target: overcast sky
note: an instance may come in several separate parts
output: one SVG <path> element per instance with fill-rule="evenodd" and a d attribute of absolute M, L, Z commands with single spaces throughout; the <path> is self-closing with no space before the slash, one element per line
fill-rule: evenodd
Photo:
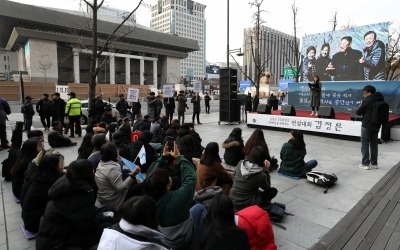
<path fill-rule="evenodd" d="M 381 22 L 395 22 L 398 29 L 400 4 L 400 0 L 383 0 L 379 1 L 375 0 L 332 0 L 328 1 L 322 0 L 297 0 L 296 4 L 298 8 L 298 36 L 323 32 L 332 30 L 332 25 L 331 21 L 334 12 L 337 11 L 338 15 L 338 24 L 337 29 L 349 23 L 358 26 Z M 226 61 L 227 23 L 227 0 L 198 0 L 196 1 L 206 5 L 207 35 L 207 43 L 206 60 L 210 62 L 222 62 Z M 294 0 L 264 0 L 262 7 L 262 18 L 265 22 L 265 25 L 289 34 L 293 34 L 293 18 L 291 8 Z M 243 47 L 243 29 L 251 26 L 252 20 L 252 16 L 256 9 L 250 7 L 249 2 L 254 0 L 230 0 L 230 49 L 235 49 Z M 72 9 L 79 9 L 80 0 L 13 0 L 18 2 L 52 7 Z M 138 4 L 139 0 L 106 0 L 106 5 L 130 11 Z M 143 6 L 139 8 L 137 15 L 137 22 L 146 26 L 150 26 L 150 9 Z M 144 0 L 147 5 L 154 4 L 157 0 Z"/>

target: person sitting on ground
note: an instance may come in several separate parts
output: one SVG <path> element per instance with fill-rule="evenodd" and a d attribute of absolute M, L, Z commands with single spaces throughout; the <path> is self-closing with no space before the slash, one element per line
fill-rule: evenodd
<path fill-rule="evenodd" d="M 129 173 L 129 177 L 124 180 L 121 166 L 118 162 L 119 158 L 119 154 L 117 146 L 113 143 L 108 143 L 103 145 L 101 149 L 101 161 L 96 169 L 95 178 L 98 189 L 97 200 L 100 205 L 108 208 L 117 211 L 125 200 L 129 198 L 128 193 L 129 189 L 135 184 L 136 180 L 136 176 L 140 171 L 139 167 Z"/>
<path fill-rule="evenodd" d="M 113 141 L 117 146 L 118 147 L 123 144 L 126 145 L 128 145 L 130 141 L 131 131 L 132 133 L 131 127 L 129 123 L 131 119 L 129 117 L 125 117 L 123 120 L 123 123 L 118 129 L 112 136 Z"/>
<path fill-rule="evenodd" d="M 78 155 L 77 159 L 87 159 L 93 151 L 94 149 L 93 145 L 91 141 L 91 140 L 93 136 L 94 135 L 89 133 L 84 136 L 81 144 L 79 148 L 78 149 Z"/>
<path fill-rule="evenodd" d="M 29 139 L 34 137 L 41 138 L 44 142 L 44 134 L 42 130 L 32 130 L 27 133 L 27 138 Z"/>
<path fill-rule="evenodd" d="M 120 155 L 132 162 L 133 162 L 141 168 L 143 173 L 146 173 L 147 170 L 151 165 L 157 158 L 157 156 L 154 149 L 150 144 L 151 141 L 153 136 L 151 132 L 149 131 L 143 131 L 138 138 L 138 140 L 132 143 L 129 148 L 127 153 L 122 154 Z M 145 151 L 146 157 L 146 161 L 143 165 L 140 161 L 140 156 L 138 155 L 143 146 Z"/>
<path fill-rule="evenodd" d="M 40 220 L 45 211 L 45 209 L 49 199 L 48 192 L 52 185 L 63 175 L 64 165 L 64 157 L 57 151 L 52 151 L 52 154 L 46 154 L 42 157 L 38 166 L 35 170 L 30 180 L 30 184 L 25 195 L 23 195 L 22 213 L 22 217 L 25 229 L 32 233 L 37 233 L 39 229 Z"/>
<path fill-rule="evenodd" d="M 310 171 L 318 165 L 317 160 L 311 160 L 305 163 L 304 158 L 307 153 L 306 149 L 306 145 L 304 141 L 304 137 L 303 133 L 299 130 L 292 130 L 289 134 L 289 141 L 283 144 L 280 154 L 281 161 L 281 165 L 278 172 L 290 176 L 295 177 L 306 178 L 306 173 Z"/>
<path fill-rule="evenodd" d="M 195 150 L 193 152 L 193 156 L 196 158 L 201 158 L 202 153 L 204 149 L 204 148 L 201 144 L 202 140 L 200 136 L 195 130 L 194 124 L 192 123 L 184 123 L 180 128 L 178 131 L 178 135 L 175 141 L 179 143 L 179 141 L 183 136 L 187 135 L 191 135 L 194 139 L 195 146 Z"/>
<path fill-rule="evenodd" d="M 251 249 L 276 250 L 277 248 L 274 239 L 274 235 L 271 221 L 267 212 L 258 206 L 254 205 L 245 208 L 235 213 L 235 222 L 238 227 L 246 231 Z"/>
<path fill-rule="evenodd" d="M 195 168 L 197 167 L 193 161 L 193 153 L 195 149 L 195 142 L 193 136 L 189 135 L 186 135 L 182 137 L 177 144 L 178 144 L 178 148 L 181 154 L 182 155 L 190 162 L 192 163 Z M 172 137 L 169 138 L 170 141 L 174 141 L 174 138 Z"/>
<path fill-rule="evenodd" d="M 161 135 L 161 118 L 158 116 L 154 118 L 154 122 L 151 123 L 150 131 L 153 135 L 152 143 L 162 143 L 164 138 Z"/>
<path fill-rule="evenodd" d="M 108 139 L 106 138 L 106 134 L 102 133 L 103 134 L 97 134 L 93 136 L 91 141 L 93 145 L 94 149 L 93 151 L 88 158 L 88 159 L 92 164 L 94 170 L 95 172 L 101 160 L 101 149 L 104 144 L 108 143 Z"/>
<path fill-rule="evenodd" d="M 244 143 L 242 137 L 242 132 L 241 128 L 234 128 L 227 139 L 223 142 L 222 146 L 225 150 L 224 155 L 224 162 L 229 165 L 232 166 L 236 166 L 240 160 L 246 159 L 245 158 L 245 156 L 243 152 L 244 147 Z"/>
<path fill-rule="evenodd" d="M 231 189 L 233 181 L 232 179 L 232 175 L 229 174 L 221 164 L 221 160 L 219 156 L 219 148 L 218 143 L 214 142 L 210 142 L 207 146 L 201 159 L 197 166 L 196 177 L 197 175 L 196 191 L 210 187 L 217 186 L 221 187 L 225 194 L 229 194 L 229 190 Z"/>
<path fill-rule="evenodd" d="M 99 242 L 102 231 L 96 217 L 96 210 L 95 203 L 97 192 L 97 188 L 94 176 L 92 165 L 88 160 L 77 160 L 69 164 L 67 173 L 55 182 L 48 192 L 49 200 L 40 224 L 38 236 L 36 240 L 36 249 L 39 250 L 55 249 L 60 247 L 65 248 L 72 248 L 87 249 Z"/>
<path fill-rule="evenodd" d="M 143 115 L 139 114 L 138 114 L 136 118 L 136 120 L 132 126 L 132 131 L 137 131 L 139 130 L 139 126 L 143 119 Z"/>
<path fill-rule="evenodd" d="M 250 153 L 255 147 L 259 146 L 263 147 L 266 152 L 266 160 L 270 161 L 271 166 L 269 170 L 272 171 L 277 169 L 279 165 L 278 164 L 278 160 L 275 158 L 270 156 L 269 150 L 265 139 L 263 131 L 260 129 L 255 129 L 252 134 L 245 144 L 244 148 L 243 149 L 243 153 L 245 154 L 245 158 L 247 159 Z"/>
<path fill-rule="evenodd" d="M 13 194 L 17 199 L 21 199 L 21 192 L 24 180 L 24 174 L 27 169 L 30 162 L 36 157 L 39 152 L 43 150 L 43 144 L 39 138 L 32 138 L 25 141 L 22 145 L 21 149 L 17 152 L 15 161 L 11 169 L 12 183 L 12 190 Z"/>
<path fill-rule="evenodd" d="M 181 171 L 182 181 L 182 185 L 177 190 L 171 191 L 172 181 L 166 168 L 159 168 L 160 163 L 155 166 L 155 170 L 147 176 L 143 183 L 143 189 L 145 194 L 156 201 L 157 214 L 160 225 L 159 229 L 165 236 L 165 242 L 170 248 L 177 249 L 188 247 L 190 250 L 189 242 L 192 236 L 193 228 L 197 228 L 197 222 L 194 227 L 194 222 L 201 221 L 201 217 L 205 210 L 204 205 L 197 204 L 191 208 L 195 191 L 196 175 L 193 167 L 190 162 L 181 156 L 176 143 L 174 143 L 174 148 L 170 150 L 167 143 L 164 147 L 162 155 L 159 160 L 165 162 L 167 158 L 173 158 L 175 165 L 179 167 Z"/>
<path fill-rule="evenodd" d="M 258 146 L 252 149 L 247 160 L 240 161 L 235 170 L 235 174 L 233 180 L 233 185 L 230 191 L 230 196 L 234 204 L 235 212 L 251 205 L 260 205 L 269 203 L 276 196 L 278 192 L 276 188 L 271 187 L 270 176 L 268 171 L 270 164 L 266 157 L 267 153 L 263 147 Z M 260 191 L 261 188 L 264 191 Z"/>
<path fill-rule="evenodd" d="M 105 109 L 105 113 L 101 116 L 100 121 L 101 122 L 103 122 L 107 124 L 108 125 L 112 123 L 116 123 L 117 122 L 117 118 L 116 115 L 113 115 L 112 110 L 112 108 L 110 107 L 106 107 Z"/>
<path fill-rule="evenodd" d="M 108 131 L 107 130 L 107 124 L 104 122 L 100 122 L 98 123 L 97 123 L 95 127 L 93 127 L 94 134 L 104 133 L 105 135 Z"/>
<path fill-rule="evenodd" d="M 97 121 L 96 120 L 92 120 L 86 127 L 85 132 L 86 130 L 86 134 L 94 134 L 94 127 L 98 126 L 97 125 Z"/>
<path fill-rule="evenodd" d="M 62 135 L 62 125 L 60 122 L 56 121 L 54 121 L 52 125 L 52 129 L 48 135 L 48 141 L 49 145 L 53 148 L 62 147 L 76 146 L 78 144 L 75 142 L 73 142 L 68 138 Z"/>
<path fill-rule="evenodd" d="M 152 198 L 144 196 L 140 196 L 136 197 L 133 197 L 124 202 L 120 209 L 122 216 L 120 221 L 109 228 L 104 230 L 97 249 L 141 249 L 143 250 L 148 249 L 167 250 L 162 240 L 164 235 L 158 231 L 157 231 L 159 224 L 157 217 L 156 206 L 154 201 Z"/>
<path fill-rule="evenodd" d="M 219 193 L 213 198 L 204 222 L 204 232 L 202 236 L 202 240 L 200 245 L 200 249 L 208 249 L 223 250 L 238 249 L 243 250 L 250 249 L 248 236 L 244 230 L 236 226 L 235 221 L 234 209 L 232 201 L 228 196 L 222 193 Z"/>
<path fill-rule="evenodd" d="M 138 129 L 138 130 L 143 131 L 150 131 L 151 126 L 150 117 L 149 115 L 145 115 L 143 119 L 140 123 Z"/>
<path fill-rule="evenodd" d="M 166 130 L 163 142 L 164 145 L 167 142 L 168 138 L 174 138 L 175 141 L 179 133 L 177 133 L 180 127 L 179 123 L 171 123 L 168 129 Z"/>

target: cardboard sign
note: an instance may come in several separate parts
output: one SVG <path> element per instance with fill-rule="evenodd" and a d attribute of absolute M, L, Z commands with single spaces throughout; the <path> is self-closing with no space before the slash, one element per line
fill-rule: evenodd
<path fill-rule="evenodd" d="M 163 88 L 163 96 L 166 97 L 173 97 L 174 95 L 174 90 L 173 85 L 164 85 Z"/>
<path fill-rule="evenodd" d="M 139 89 L 129 88 L 128 87 L 127 97 L 127 101 L 130 102 L 138 102 L 139 98 Z"/>
<path fill-rule="evenodd" d="M 202 90 L 202 85 L 200 81 L 194 81 L 193 84 L 193 91 L 196 92 L 201 92 Z"/>

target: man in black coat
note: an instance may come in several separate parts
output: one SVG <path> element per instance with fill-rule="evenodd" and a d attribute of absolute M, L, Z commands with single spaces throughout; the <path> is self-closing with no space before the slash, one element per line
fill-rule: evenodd
<path fill-rule="evenodd" d="M 362 56 L 361 51 L 352 49 L 351 46 L 352 41 L 352 37 L 346 36 L 341 39 L 340 46 L 340 51 L 334 55 L 333 54 L 332 60 L 332 64 L 328 64 L 328 68 L 334 68 L 335 76 L 335 81 L 340 81 L 363 80 L 363 68 L 359 61 Z"/>
<path fill-rule="evenodd" d="M 105 104 L 102 99 L 104 97 L 101 95 L 96 95 L 94 102 L 91 106 L 92 106 L 91 111 L 92 119 L 97 120 L 95 121 L 100 121 L 100 120 L 102 116 L 105 112 Z"/>
<path fill-rule="evenodd" d="M 116 105 L 116 109 L 118 110 L 121 120 L 122 119 L 128 116 L 128 109 L 130 108 L 128 103 L 125 99 L 125 95 L 123 94 L 121 94 L 119 95 L 120 99 L 117 103 Z"/>
<path fill-rule="evenodd" d="M 2 149 L 10 148 L 9 142 L 7 139 L 6 126 L 6 122 L 8 119 L 7 115 L 9 115 L 11 114 L 11 110 L 9 105 L 7 101 L 5 99 L 1 98 L 0 99 L 0 135 L 1 147 L 0 151 Z"/>
<path fill-rule="evenodd" d="M 203 124 L 200 121 L 199 117 L 201 109 L 201 107 L 200 103 L 201 99 L 199 95 L 199 92 L 195 92 L 197 93 L 192 97 L 191 102 L 192 104 L 193 102 L 193 110 L 192 121 L 193 125 L 195 121 L 195 116 L 197 119 L 197 124 L 199 125 Z"/>
<path fill-rule="evenodd" d="M 205 104 L 206 114 L 210 114 L 210 102 L 211 98 L 208 93 L 207 91 L 204 98 Z"/>
<path fill-rule="evenodd" d="M 77 144 L 76 142 L 72 142 L 69 138 L 63 136 L 62 133 L 62 125 L 58 121 L 54 121 L 52 125 L 52 129 L 48 135 L 48 141 L 49 145 L 53 148 L 62 147 L 76 146 Z"/>
<path fill-rule="evenodd" d="M 169 116 L 169 122 L 171 123 L 175 109 L 175 102 L 174 97 L 165 97 L 164 100 L 163 99 L 166 115 L 168 118 Z"/>
<path fill-rule="evenodd" d="M 60 97 L 60 93 L 57 93 L 57 92 L 52 95 L 52 125 L 54 121 L 57 121 L 61 123 L 64 128 L 65 126 L 64 122 L 65 110 L 66 102 L 62 99 Z"/>

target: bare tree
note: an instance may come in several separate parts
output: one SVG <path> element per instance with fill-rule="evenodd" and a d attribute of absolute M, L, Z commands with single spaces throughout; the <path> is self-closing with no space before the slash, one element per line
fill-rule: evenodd
<path fill-rule="evenodd" d="M 43 55 L 41 59 L 39 60 L 39 64 L 38 66 L 39 70 L 43 73 L 44 77 L 44 82 L 47 82 L 47 71 L 51 68 L 53 64 L 52 60 L 51 60 L 49 55 Z"/>
<path fill-rule="evenodd" d="M 387 50 L 386 69 L 386 75 L 385 80 L 399 80 L 400 78 L 400 30 L 394 30 L 389 36 L 389 41 L 387 45 Z"/>
<path fill-rule="evenodd" d="M 332 14 L 332 19 L 329 21 L 332 25 L 332 31 L 335 31 L 337 26 L 338 21 L 338 17 L 337 16 L 338 12 L 336 9 Z"/>
<path fill-rule="evenodd" d="M 91 103 L 95 96 L 96 86 L 96 79 L 102 64 L 98 64 L 98 59 L 102 54 L 104 52 L 109 49 L 110 45 L 122 36 L 118 33 L 119 31 L 143 3 L 143 0 L 140 0 L 136 7 L 126 16 L 123 19 L 111 33 L 105 36 L 104 41 L 102 38 L 101 45 L 99 44 L 98 21 L 98 10 L 104 5 L 104 0 L 91 0 L 93 1 L 86 0 L 82 0 L 87 6 L 87 8 L 91 10 L 92 15 L 90 19 L 87 19 L 87 25 L 90 27 L 91 35 L 93 39 L 91 46 L 92 48 L 92 52 L 90 56 L 90 64 L 89 75 L 90 73 L 89 82 L 89 108 L 91 105 Z"/>
<path fill-rule="evenodd" d="M 340 29 L 348 30 L 353 28 L 357 26 L 356 25 L 352 23 L 351 22 L 350 18 L 348 18 L 347 23 L 346 23 L 340 27 L 342 28 Z"/>

